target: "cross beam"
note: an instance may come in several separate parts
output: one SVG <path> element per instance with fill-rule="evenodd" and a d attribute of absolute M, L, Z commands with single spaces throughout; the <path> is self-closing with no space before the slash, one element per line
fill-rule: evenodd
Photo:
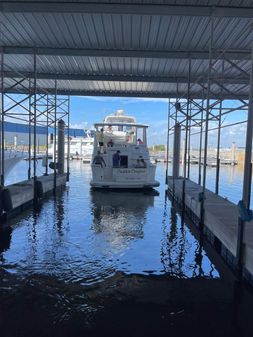
<path fill-rule="evenodd" d="M 41 73 L 37 72 L 37 79 L 59 80 L 88 81 L 102 81 L 125 82 L 164 83 L 187 83 L 187 76 L 167 76 L 131 75 L 115 75 L 93 74 L 87 74 L 65 73 Z M 242 85 L 244 84 L 249 85 L 249 78 L 242 76 L 237 78 L 235 77 L 229 77 L 221 78 L 217 76 L 212 79 L 220 83 L 225 84 L 237 84 Z M 4 71 L 4 78 L 19 78 L 21 75 L 25 78 L 33 78 L 33 72 L 23 72 L 18 74 L 14 71 Z M 203 83 L 206 79 L 206 74 L 193 77 L 190 80 L 191 83 Z"/>
<path fill-rule="evenodd" d="M 7 46 L 2 48 L 3 52 L 6 54 L 19 54 L 32 55 L 35 53 L 38 55 L 67 56 L 75 56 L 98 57 L 113 57 L 140 58 L 163 59 L 189 59 L 187 58 L 196 59 L 209 59 L 209 50 L 140 50 L 124 50 L 102 49 L 95 49 L 73 48 L 59 48 L 39 47 L 35 48 L 27 46 L 20 47 L 18 46 Z M 251 60 L 251 51 L 246 49 L 244 50 L 228 50 L 224 51 L 219 49 L 213 51 L 212 54 L 214 58 L 222 58 L 224 53 L 228 59 L 235 60 Z"/>
<path fill-rule="evenodd" d="M 79 13 L 102 14 L 117 14 L 122 15 L 126 14 L 135 15 L 145 15 L 178 16 L 195 16 L 211 17 L 209 16 L 218 17 L 230 17 L 253 18 L 253 6 L 244 7 L 238 6 L 216 6 L 218 7 L 211 6 L 181 5 L 143 4 L 135 4 L 99 3 L 71 2 L 59 1 L 55 2 L 43 1 L 22 1 L 2 1 L 0 5 L 0 11 L 8 13 L 16 13 L 20 12 L 23 13 L 27 12 L 32 13 Z"/>

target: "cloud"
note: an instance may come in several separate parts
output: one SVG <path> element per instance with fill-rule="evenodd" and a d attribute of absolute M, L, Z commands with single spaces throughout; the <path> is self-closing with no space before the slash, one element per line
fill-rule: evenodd
<path fill-rule="evenodd" d="M 150 126 L 148 130 L 148 143 L 151 147 L 151 145 L 164 144 L 164 146 L 167 142 L 167 120 L 158 120 L 160 121 L 153 122 Z"/>

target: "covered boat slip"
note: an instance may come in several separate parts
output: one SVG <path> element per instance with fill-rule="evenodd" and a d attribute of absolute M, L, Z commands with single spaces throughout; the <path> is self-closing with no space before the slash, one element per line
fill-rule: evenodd
<path fill-rule="evenodd" d="M 221 130 L 247 123 L 244 179 L 242 199 L 245 209 L 249 209 L 250 202 L 252 137 L 253 123 L 252 82 L 253 56 L 252 52 L 253 34 L 252 25 L 253 9 L 252 2 L 247 0 L 213 0 L 201 2 L 196 0 L 134 1 L 73 1 L 27 1 L 17 0 L 0 2 L 1 40 L 1 99 L 2 103 L 1 116 L 1 183 L 4 188 L 4 140 L 3 122 L 8 118 L 20 118 L 26 120 L 36 133 L 36 127 L 40 122 L 47 126 L 54 125 L 64 115 L 69 126 L 68 113 L 70 109 L 69 95 L 159 98 L 170 98 L 168 116 L 169 121 L 167 147 L 168 151 L 175 125 L 179 123 L 184 137 L 183 178 L 189 180 L 191 155 L 191 144 L 194 134 L 199 134 L 199 158 L 203 158 L 203 165 L 200 171 L 199 183 L 202 187 L 202 192 L 206 194 L 206 175 L 208 140 L 211 132 L 217 132 L 217 158 L 216 193 L 219 194 L 219 175 L 221 136 Z M 240 221 L 236 258 L 240 270 L 244 263 L 245 257 L 242 238 L 247 236 L 243 233 L 244 221 Z M 37 178 L 36 165 L 29 169 L 28 179 Z M 11 96 L 14 101 L 11 107 L 7 103 Z M 224 118 L 230 115 L 234 117 L 224 123 Z M 36 152 L 36 135 L 32 141 Z M 206 205 L 202 200 L 202 216 Z M 30 103 L 24 109 L 25 100 Z M 65 112 L 61 110 L 66 102 Z M 228 213 L 224 223 L 230 218 Z M 240 112 L 245 112 L 242 119 Z"/>

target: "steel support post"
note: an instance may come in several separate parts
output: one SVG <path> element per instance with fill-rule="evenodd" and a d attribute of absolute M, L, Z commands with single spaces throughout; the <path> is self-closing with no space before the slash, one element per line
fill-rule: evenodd
<path fill-rule="evenodd" d="M 199 156 L 198 175 L 198 184 L 201 185 L 202 175 L 201 176 L 202 167 L 201 163 L 202 159 L 202 147 L 203 131 L 203 115 L 204 101 L 204 97 L 202 100 L 201 107 L 202 105 L 201 113 L 201 117 L 200 130 L 199 147 Z"/>
<path fill-rule="evenodd" d="M 0 216 L 2 216 L 3 212 L 3 196 L 2 192 L 4 185 L 4 71 L 4 52 L 2 47 L 1 54 L 1 113 L 0 124 L 1 122 L 0 131 L 0 141 L 1 145 L 0 150 L 1 151 L 0 156 Z"/>
<path fill-rule="evenodd" d="M 222 100 L 220 101 L 219 110 L 219 116 L 218 127 L 217 144 L 217 149 L 216 166 L 216 179 L 215 188 L 215 192 L 218 196 L 219 192 L 219 185 L 220 167 L 220 147 L 221 129 L 221 125 L 222 107 Z"/>
<path fill-rule="evenodd" d="M 45 175 L 48 175 L 48 147 L 49 143 L 48 142 L 49 132 L 48 128 L 49 130 L 49 110 L 48 112 L 49 108 L 49 98 L 47 94 L 46 103 L 46 162 Z"/>
<path fill-rule="evenodd" d="M 70 171 L 70 96 L 68 96 L 68 116 L 67 114 L 68 124 L 67 135 L 68 139 L 67 146 L 67 181 L 69 181 Z"/>
<path fill-rule="evenodd" d="M 222 96 L 223 92 L 223 89 L 221 89 L 221 94 L 219 106 L 219 111 L 218 130 L 217 145 L 217 149 L 216 168 L 216 177 L 215 192 L 218 196 L 219 192 L 219 186 L 220 168 L 220 146 L 221 128 L 222 109 L 223 108 L 222 104 L 223 104 Z M 222 78 L 224 78 L 225 66 L 224 58 L 223 56 L 222 65 Z"/>
<path fill-rule="evenodd" d="M 189 127 L 188 136 L 188 158 L 187 175 L 188 180 L 190 177 L 190 169 L 191 153 L 191 147 L 190 149 L 191 145 L 191 113 L 192 105 L 190 102 L 189 113 L 190 111 L 189 116 L 189 124 L 188 129 Z"/>
<path fill-rule="evenodd" d="M 56 194 L 56 186 L 57 172 L 56 168 L 57 164 L 56 147 L 56 143 L 57 127 L 57 80 L 55 80 L 55 91 L 54 108 L 54 194 Z"/>
<path fill-rule="evenodd" d="M 174 127 L 174 134 L 173 153 L 173 172 L 172 170 L 173 179 L 177 178 L 179 177 L 180 161 L 180 148 L 181 130 L 181 125 L 178 123 L 176 123 Z"/>
<path fill-rule="evenodd" d="M 33 140 L 33 145 L 34 149 L 33 154 L 34 157 L 33 158 L 34 184 L 34 201 L 36 204 L 37 198 L 37 156 L 36 151 L 37 153 L 37 145 L 36 147 L 37 140 L 37 101 L 36 103 L 37 95 L 37 60 L 36 53 L 34 53 L 34 83 L 33 94 L 34 98 L 33 105 L 33 109 L 34 113 L 33 120 L 34 125 L 33 126 L 33 131 L 34 135 Z"/>
<path fill-rule="evenodd" d="M 31 129 L 32 111 L 32 103 L 31 86 L 31 78 L 29 78 L 29 103 L 28 101 L 29 107 L 28 124 L 28 180 L 31 179 Z"/>
<path fill-rule="evenodd" d="M 200 198 L 201 203 L 200 224 L 200 229 L 202 229 L 204 224 L 204 216 L 205 218 L 204 211 L 205 190 L 206 188 L 206 178 L 207 158 L 208 136 L 208 129 L 210 110 L 211 109 L 210 104 L 211 75 L 212 61 L 212 56 L 213 34 L 213 17 L 211 17 L 210 20 L 210 31 L 209 52 L 209 62 L 208 73 L 206 102 L 207 100 L 206 108 L 205 125 L 204 150 L 203 171 L 203 182 L 202 195 Z"/>
<path fill-rule="evenodd" d="M 58 130 L 57 145 L 57 150 L 58 148 L 57 155 L 57 168 L 58 174 L 63 174 L 64 172 L 65 153 L 65 124 L 63 120 L 61 119 L 59 119 L 57 125 Z"/>
<path fill-rule="evenodd" d="M 244 167 L 243 190 L 242 195 L 242 199 L 244 207 L 248 210 L 250 209 L 251 190 L 252 176 L 252 162 L 251 164 L 252 156 L 252 148 L 253 126 L 253 45 L 252 47 L 251 71 L 250 76 L 250 87 L 248 107 L 248 115 L 247 124 L 246 139 L 245 156 Z M 243 243 L 244 231 L 245 220 L 239 217 L 238 225 L 237 248 L 237 257 L 236 255 L 237 261 L 238 277 L 241 279 L 243 270 L 243 261 L 244 253 L 243 249 L 244 245 Z"/>
<path fill-rule="evenodd" d="M 166 171 L 165 184 L 167 184 L 168 180 L 168 171 L 169 155 L 169 140 L 170 124 L 170 98 L 168 101 L 168 113 L 167 130 L 167 140 L 166 157 Z"/>
<path fill-rule="evenodd" d="M 188 76 L 187 95 L 187 102 L 186 113 L 185 132 L 185 142 L 184 157 L 183 176 L 182 193 L 182 195 L 183 211 L 185 207 L 185 194 L 186 176 L 187 155 L 187 151 L 188 133 L 189 113 L 190 95 L 190 89 L 191 71 L 191 58 L 189 59 L 188 70 Z"/>
<path fill-rule="evenodd" d="M 1 185 L 3 188 L 5 181 L 5 172 L 4 168 L 5 152 L 5 138 L 4 131 L 5 133 L 4 123 L 5 117 L 4 119 L 5 114 L 4 90 L 4 52 L 2 48 L 1 55 Z"/>

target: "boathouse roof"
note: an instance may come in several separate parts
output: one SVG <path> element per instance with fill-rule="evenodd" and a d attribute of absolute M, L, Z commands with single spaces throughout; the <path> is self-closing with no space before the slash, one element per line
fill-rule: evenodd
<path fill-rule="evenodd" d="M 248 98 L 249 86 L 249 73 L 251 65 L 251 47 L 253 39 L 253 6 L 251 0 L 166 0 L 162 1 L 148 0 L 80 1 L 66 1 L 62 0 L 46 1 L 37 0 L 33 1 L 15 0 L 17 1 L 1 1 L 0 6 L 0 15 L 1 29 L 0 40 L 4 56 L 4 85 L 11 92 L 28 92 L 30 78 L 34 78 L 34 55 L 36 55 L 37 79 L 37 92 L 53 93 L 55 89 L 55 80 L 57 80 L 57 93 L 69 95 L 85 95 L 159 97 L 186 97 L 188 80 L 191 82 L 191 98 L 202 98 L 203 90 L 208 84 L 208 75 L 211 80 L 210 96 L 217 97 L 232 98 L 237 97 L 244 99 Z M 25 78 L 21 85 L 12 87 L 14 80 Z M 210 71 L 210 58 L 212 59 Z"/>

